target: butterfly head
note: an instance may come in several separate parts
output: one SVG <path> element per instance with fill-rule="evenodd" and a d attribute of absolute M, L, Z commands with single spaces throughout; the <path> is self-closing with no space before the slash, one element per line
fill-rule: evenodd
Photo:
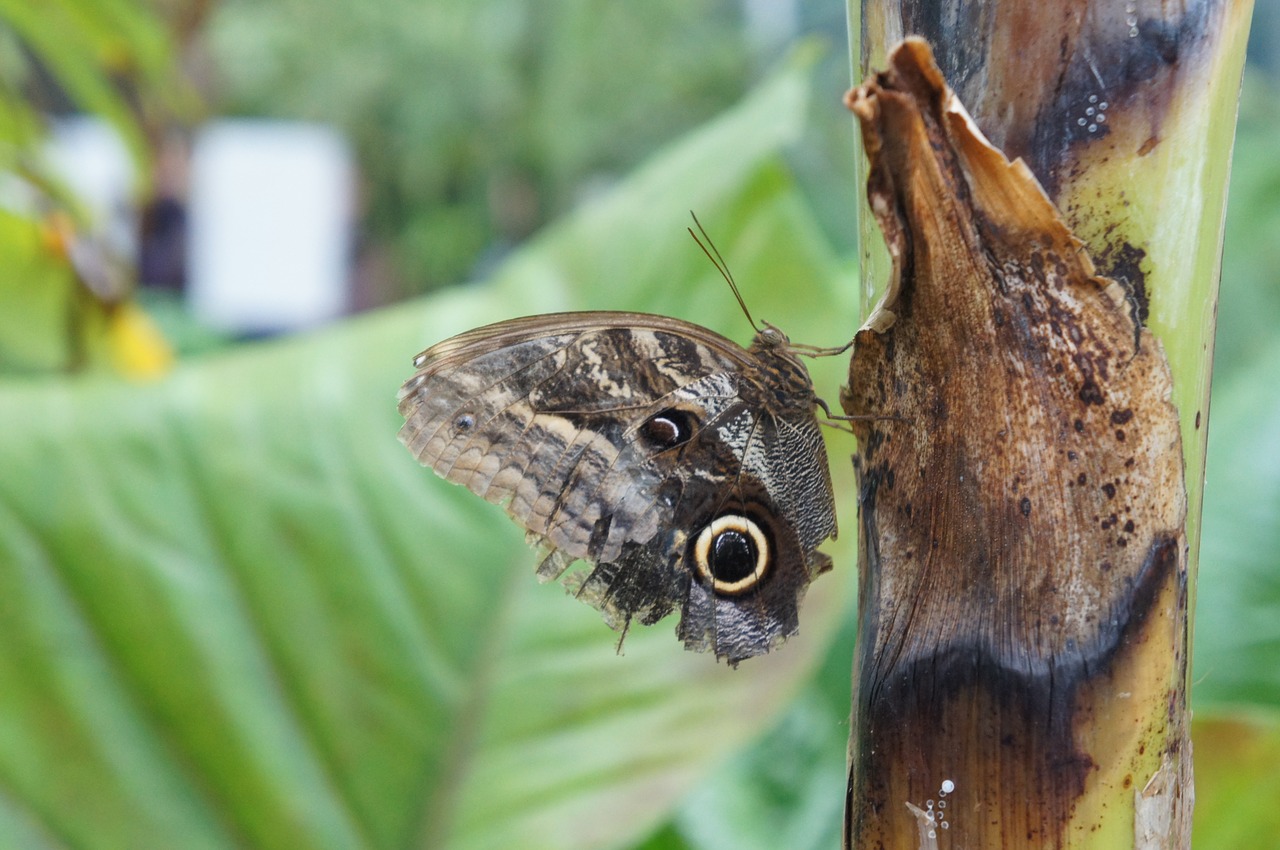
<path fill-rule="evenodd" d="M 758 330 L 753 341 L 752 348 L 758 349 L 781 350 L 789 348 L 791 344 L 789 339 L 783 331 L 775 326 L 765 321 L 762 328 Z"/>
<path fill-rule="evenodd" d="M 801 352 L 791 342 L 784 332 L 765 321 L 762 326 L 756 333 L 749 350 L 775 378 L 780 384 L 799 396 L 804 395 L 806 390 L 811 390 L 812 384 L 807 368 L 801 358 Z"/>

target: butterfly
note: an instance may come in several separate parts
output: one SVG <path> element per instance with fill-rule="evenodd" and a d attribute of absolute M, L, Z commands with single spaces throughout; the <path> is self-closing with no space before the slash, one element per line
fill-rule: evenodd
<path fill-rule="evenodd" d="M 678 609 L 677 635 L 689 649 L 712 652 L 731 663 L 767 652 L 798 630 L 798 606 L 808 585 L 832 563 L 817 547 L 837 533 L 832 484 L 816 409 L 823 406 L 800 355 L 823 351 L 793 344 L 771 324 L 758 329 L 748 348 L 701 326 L 669 317 L 631 312 L 578 312 L 516 318 L 468 331 L 424 350 L 413 361 L 417 371 L 399 390 L 399 410 L 406 420 L 398 437 L 423 465 L 505 509 L 543 552 L 537 572 L 541 580 L 563 579 L 575 595 L 598 608 L 623 638 L 633 621 L 649 626 Z M 578 560 L 588 568 L 564 574 Z"/>

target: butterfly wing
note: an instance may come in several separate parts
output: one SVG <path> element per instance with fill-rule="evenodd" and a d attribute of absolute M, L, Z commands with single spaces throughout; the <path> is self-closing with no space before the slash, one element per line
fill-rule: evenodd
<path fill-rule="evenodd" d="M 796 607 L 805 587 L 829 563 L 815 548 L 835 531 L 830 483 L 806 374 L 800 387 L 786 386 L 755 354 L 708 330 L 670 318 L 628 313 L 580 313 L 529 317 L 469 331 L 432 347 L 414 359 L 419 371 L 401 389 L 400 410 L 406 420 L 399 437 L 424 465 L 506 509 L 549 553 L 538 574 L 556 578 L 573 560 L 587 560 L 593 569 L 570 580 L 578 595 L 601 609 L 610 625 L 625 630 L 634 618 L 648 625 L 679 607 L 682 615 L 678 633 L 690 648 L 709 649 L 732 661 L 762 653 L 796 630 Z M 727 545 L 697 547 L 707 529 L 721 516 L 746 516 L 748 525 L 722 532 Z M 762 548 L 768 557 L 761 575 L 745 583 L 718 581 L 710 564 L 723 562 L 729 574 L 758 562 Z"/>

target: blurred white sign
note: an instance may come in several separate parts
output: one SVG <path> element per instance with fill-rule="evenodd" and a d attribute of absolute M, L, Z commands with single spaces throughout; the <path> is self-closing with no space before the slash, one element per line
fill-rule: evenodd
<path fill-rule="evenodd" d="M 350 152 L 341 136 L 324 126 L 262 120 L 223 120 L 209 125 L 197 135 L 192 153 L 189 202 L 188 295 L 192 311 L 207 324 L 235 332 L 262 333 L 302 328 L 339 316 L 346 308 L 354 199 L 354 170 Z"/>

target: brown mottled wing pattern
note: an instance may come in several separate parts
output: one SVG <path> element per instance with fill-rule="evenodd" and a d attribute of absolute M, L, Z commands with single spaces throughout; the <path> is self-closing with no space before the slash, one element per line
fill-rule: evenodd
<path fill-rule="evenodd" d="M 513 320 L 470 331 L 435 345 L 414 359 L 419 371 L 401 389 L 400 410 L 406 420 L 399 437 L 419 460 L 444 477 L 505 508 L 549 552 L 538 573 L 545 578 L 556 578 L 576 559 L 592 566 L 569 581 L 579 596 L 599 608 L 611 626 L 624 630 L 634 618 L 647 625 L 680 608 L 679 635 L 690 648 L 712 651 L 732 662 L 763 653 L 797 630 L 797 606 L 806 586 L 830 561 L 815 549 L 835 531 L 833 498 L 810 380 L 801 363 L 783 346 L 758 339 L 749 350 L 696 325 L 660 316 L 608 312 L 546 315 Z M 723 593 L 693 567 L 692 547 L 700 532 L 725 512 L 744 513 L 763 530 L 771 560 L 763 578 L 747 592 Z"/>

